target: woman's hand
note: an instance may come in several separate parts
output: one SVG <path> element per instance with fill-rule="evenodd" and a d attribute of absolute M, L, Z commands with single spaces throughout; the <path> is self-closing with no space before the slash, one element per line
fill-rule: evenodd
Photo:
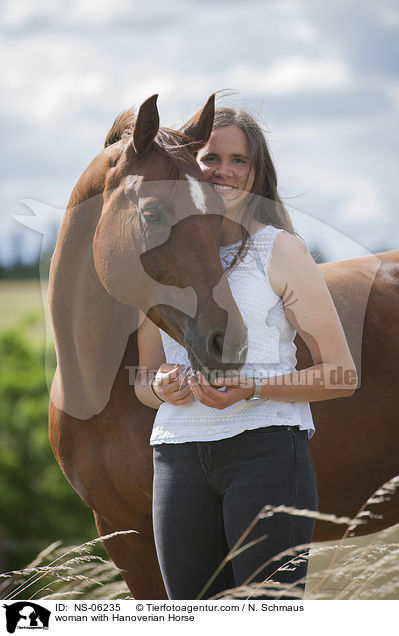
<path fill-rule="evenodd" d="M 226 389 L 223 391 L 213 387 L 200 371 L 197 378 L 192 374 L 188 379 L 188 383 L 194 396 L 202 403 L 207 406 L 221 410 L 239 401 L 249 397 L 253 394 L 254 388 L 253 380 L 244 376 L 234 376 L 234 378 L 229 378 L 225 380 L 218 380 L 217 383 L 220 386 L 226 386 Z"/>
<path fill-rule="evenodd" d="M 193 400 L 193 395 L 187 382 L 187 376 L 191 369 L 185 369 L 184 365 L 180 365 L 164 363 L 160 365 L 153 382 L 153 387 L 156 394 L 160 399 L 177 406 L 187 404 Z"/>

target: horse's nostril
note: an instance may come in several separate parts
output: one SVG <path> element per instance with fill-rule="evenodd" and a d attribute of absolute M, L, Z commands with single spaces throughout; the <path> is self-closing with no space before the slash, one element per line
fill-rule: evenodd
<path fill-rule="evenodd" d="M 216 334 L 213 339 L 214 345 L 214 349 L 220 358 L 222 357 L 224 340 L 224 336 L 221 334 Z"/>
<path fill-rule="evenodd" d="M 208 339 L 207 347 L 208 351 L 208 354 L 221 360 L 223 351 L 224 333 L 217 332 L 210 335 Z"/>
<path fill-rule="evenodd" d="M 226 335 L 224 331 L 215 331 L 208 336 L 207 345 L 207 353 L 212 359 L 212 363 L 214 364 L 218 362 L 225 364 L 244 364 L 246 360 L 248 348 L 247 342 L 243 343 L 241 347 L 238 343 L 230 347 L 226 342 L 225 335 Z"/>

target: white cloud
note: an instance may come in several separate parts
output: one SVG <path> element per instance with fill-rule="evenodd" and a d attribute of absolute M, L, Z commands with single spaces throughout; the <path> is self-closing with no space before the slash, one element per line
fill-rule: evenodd
<path fill-rule="evenodd" d="M 94 102 L 97 95 L 98 97 L 104 89 L 104 78 L 100 73 L 90 72 L 86 74 L 81 74 L 71 72 L 63 75 L 52 80 L 50 84 L 44 86 L 34 102 L 34 109 L 37 119 L 40 121 L 48 123 L 50 118 L 60 118 L 65 114 L 70 113 L 74 106 L 78 108 L 83 102 L 87 101 Z"/>
<path fill-rule="evenodd" d="M 66 112 L 70 112 L 80 107 L 89 100 L 95 101 L 95 97 L 103 90 L 105 79 L 100 67 L 95 64 L 95 53 L 83 40 L 73 46 L 67 37 L 61 37 L 48 33 L 44 36 L 30 36 L 25 38 L 24 47 L 21 47 L 18 40 L 3 41 L 0 47 L 0 57 L 9 62 L 1 65 L 1 80 L 7 99 L 1 106 L 2 114 L 10 113 L 34 124 L 44 122 L 49 123 L 49 118 L 62 118 Z"/>
<path fill-rule="evenodd" d="M 380 221 L 387 221 L 389 217 L 383 203 L 382 197 L 377 184 L 371 182 L 367 179 L 359 177 L 353 177 L 345 182 L 343 195 L 345 196 L 339 207 L 339 216 L 338 221 L 347 224 L 365 222 L 376 222 L 377 218 Z"/>
<path fill-rule="evenodd" d="M 190 95 L 191 100 L 200 99 L 201 103 L 205 101 L 209 94 L 215 90 L 208 76 L 202 73 L 190 73 L 182 72 L 180 73 L 172 71 L 167 74 L 147 74 L 143 73 L 137 77 L 134 85 L 122 91 L 122 96 L 121 104 L 124 106 L 133 104 L 138 105 L 144 100 L 153 94 L 158 93 L 160 108 L 165 104 L 171 103 L 175 108 L 180 91 L 184 90 L 185 95 Z M 164 123 L 163 119 L 161 112 L 162 123 Z"/>
<path fill-rule="evenodd" d="M 345 233 L 372 249 L 374 245 L 393 245 L 394 239 L 391 233 L 397 206 L 399 202 L 394 184 L 395 178 L 392 168 L 395 158 L 395 143 L 389 148 L 380 139 L 385 139 L 392 125 L 388 124 L 384 131 L 378 118 L 360 118 L 356 121 L 338 119 L 334 121 L 319 121 L 287 125 L 277 129 L 270 136 L 270 143 L 279 177 L 279 189 L 285 203 L 320 220 Z"/>
<path fill-rule="evenodd" d="M 328 89 L 338 89 L 348 86 L 351 79 L 350 71 L 341 60 L 332 58 L 318 59 L 299 57 L 282 58 L 265 68 L 240 64 L 232 68 L 227 75 L 229 83 L 238 87 L 242 90 L 268 94 L 288 94 L 303 91 L 322 91 Z"/>
<path fill-rule="evenodd" d="M 37 12 L 37 6 L 29 0 L 20 0 L 17 2 L 13 2 L 7 1 L 3 3 L 2 10 L 0 14 L 0 24 L 4 27 L 17 27 L 26 24 Z M 42 6 L 44 10 L 51 10 L 51 4 L 50 0 L 46 4 L 48 6 L 43 6 L 45 3 L 42 2 Z"/>
<path fill-rule="evenodd" d="M 396 2 L 396 4 L 378 6 L 377 10 L 375 14 L 376 19 L 385 27 L 389 29 L 397 29 L 399 26 L 399 8 Z"/>
<path fill-rule="evenodd" d="M 291 26 L 291 36 L 300 41 L 306 44 L 314 44 L 319 42 L 319 34 L 317 29 L 310 22 L 303 19 L 299 19 L 298 21 L 294 21 Z"/>
<path fill-rule="evenodd" d="M 376 78 L 376 83 L 378 83 L 380 88 L 381 92 L 385 92 L 386 96 L 391 102 L 394 109 L 398 112 L 399 110 L 399 81 L 395 80 L 388 81 L 381 78 Z"/>
<path fill-rule="evenodd" d="M 139 0 L 56 0 L 34 0 L 3 0 L 0 9 L 0 25 L 8 29 L 30 28 L 33 24 L 35 28 L 40 28 L 40 21 L 50 23 L 55 27 L 68 26 L 75 28 L 84 27 L 91 29 L 106 26 L 118 21 L 123 21 L 127 19 L 132 19 L 139 23 L 143 20 L 148 22 L 148 18 L 170 17 L 173 13 L 178 12 L 182 13 L 188 9 L 185 0 L 169 0 L 167 4 L 162 0 L 152 0 L 146 3 Z"/>
<path fill-rule="evenodd" d="M 125 0 L 74 0 L 71 4 L 71 12 L 75 21 L 85 24 L 98 25 L 105 24 L 111 20 L 126 15 L 126 10 L 129 10 L 128 2 Z M 136 10 L 140 5 L 137 3 L 130 3 L 132 4 L 136 4 Z"/>

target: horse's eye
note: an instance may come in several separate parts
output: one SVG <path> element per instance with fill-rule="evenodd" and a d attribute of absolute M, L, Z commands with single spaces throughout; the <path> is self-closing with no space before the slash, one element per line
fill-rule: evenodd
<path fill-rule="evenodd" d="M 162 220 L 162 212 L 160 208 L 148 208 L 142 211 L 142 215 L 144 219 L 147 223 L 152 224 L 160 223 Z"/>

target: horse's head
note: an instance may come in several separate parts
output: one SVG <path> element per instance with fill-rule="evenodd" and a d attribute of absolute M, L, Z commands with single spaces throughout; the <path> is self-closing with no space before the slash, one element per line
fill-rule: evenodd
<path fill-rule="evenodd" d="M 245 363 L 246 343 L 246 329 L 230 291 L 219 256 L 219 228 L 224 212 L 222 200 L 204 180 L 193 153 L 208 140 L 212 129 L 214 110 L 214 97 L 177 132 L 160 128 L 155 95 L 143 103 L 135 119 L 132 112 L 122 114 L 116 121 L 108 136 L 103 154 L 107 167 L 103 181 L 102 210 L 95 231 L 93 245 L 94 264 L 98 277 L 109 295 L 124 305 L 140 307 L 155 323 L 186 348 L 193 368 L 205 371 L 215 369 L 239 369 Z"/>

